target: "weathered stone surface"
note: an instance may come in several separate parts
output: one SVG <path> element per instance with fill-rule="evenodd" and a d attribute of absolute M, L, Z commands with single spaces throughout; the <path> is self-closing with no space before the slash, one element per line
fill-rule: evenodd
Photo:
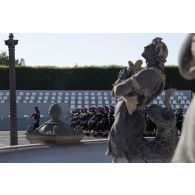
<path fill-rule="evenodd" d="M 106 155 L 112 156 L 114 162 L 120 162 L 120 160 L 128 162 L 133 162 L 139 160 L 144 162 L 159 161 L 160 158 L 162 162 L 166 162 L 171 152 L 176 144 L 172 138 L 176 136 L 173 132 L 177 130 L 172 128 L 176 122 L 175 117 L 169 103 L 170 93 L 165 101 L 166 108 L 157 107 L 159 111 L 169 118 L 159 116 L 157 121 L 153 116 L 153 121 L 157 123 L 159 133 L 158 138 L 151 142 L 148 142 L 143 136 L 146 127 L 145 120 L 145 107 L 155 98 L 161 93 L 164 88 L 166 78 L 164 72 L 164 63 L 166 62 L 166 58 L 168 54 L 168 50 L 165 44 L 163 43 L 161 38 L 155 38 L 152 43 L 145 47 L 142 55 L 146 61 L 147 67 L 142 70 L 140 64 L 142 64 L 140 60 L 135 63 L 135 65 L 129 60 L 129 68 L 124 68 L 119 74 L 119 78 L 114 84 L 113 93 L 118 100 L 118 102 L 115 108 L 115 121 L 109 134 L 108 151 L 107 149 Z M 167 126 L 161 126 L 162 122 L 169 122 Z M 154 105 L 150 109 L 150 113 L 156 109 Z M 157 145 L 165 146 L 166 150 L 162 147 L 157 147 Z M 140 70 L 133 71 L 136 66 Z"/>
<path fill-rule="evenodd" d="M 185 163 L 189 162 L 194 163 L 195 161 L 195 100 L 194 97 L 186 113 L 182 128 L 182 134 L 174 154 L 172 161 L 174 163 Z M 179 69 L 181 74 L 185 79 L 190 80 L 195 79 L 195 34 L 193 33 L 189 34 L 184 43 L 181 49 L 180 55 L 179 58 Z"/>
<path fill-rule="evenodd" d="M 54 104 L 50 106 L 49 111 L 49 116 L 52 118 L 40 125 L 37 129 L 33 130 L 30 127 L 27 131 L 27 139 L 31 140 L 34 142 L 40 142 L 54 141 L 57 143 L 66 143 L 77 142 L 81 140 L 83 136 L 81 131 L 78 129 L 73 129 L 70 124 L 65 123 L 60 120 L 60 117 L 62 113 L 61 107 L 57 104 Z"/>

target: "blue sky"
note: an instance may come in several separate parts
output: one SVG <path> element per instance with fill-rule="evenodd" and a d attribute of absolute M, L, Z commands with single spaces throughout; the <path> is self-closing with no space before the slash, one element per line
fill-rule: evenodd
<path fill-rule="evenodd" d="M 39 65 L 70 66 L 74 66 L 75 64 L 82 65 L 112 65 L 110 64 L 127 65 L 128 60 L 135 61 L 138 59 L 142 59 L 141 54 L 143 51 L 144 46 L 151 42 L 153 38 L 158 37 L 162 37 L 164 42 L 168 45 L 169 53 L 167 60 L 167 65 L 173 64 L 176 65 L 178 64 L 178 56 L 181 46 L 181 45 L 187 34 L 181 33 L 88 33 L 77 33 L 73 34 L 63 33 L 65 34 L 59 33 L 54 34 L 48 33 L 36 33 L 31 34 L 29 33 L 16 33 L 14 37 L 20 41 L 16 47 L 16 58 L 24 58 L 26 65 L 30 65 L 34 66 Z M 8 38 L 8 34 L 4 34 L 0 33 L 0 50 L 7 51 L 7 47 L 4 45 L 4 40 Z"/>

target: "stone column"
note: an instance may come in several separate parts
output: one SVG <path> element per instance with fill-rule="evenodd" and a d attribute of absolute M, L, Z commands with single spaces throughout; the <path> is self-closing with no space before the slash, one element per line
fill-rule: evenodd
<path fill-rule="evenodd" d="M 8 47 L 9 53 L 9 81 L 10 99 L 10 145 L 17 145 L 18 143 L 17 125 L 17 114 L 16 97 L 16 85 L 15 60 L 15 45 L 19 44 L 18 43 L 18 40 L 14 40 L 14 37 L 12 33 L 9 34 L 9 39 L 7 40 L 5 40 L 5 45 L 9 46 Z"/>

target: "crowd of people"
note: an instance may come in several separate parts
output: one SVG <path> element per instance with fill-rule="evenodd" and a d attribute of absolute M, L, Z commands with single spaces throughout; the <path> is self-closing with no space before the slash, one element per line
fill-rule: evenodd
<path fill-rule="evenodd" d="M 78 108 L 72 111 L 71 118 L 71 126 L 74 128 L 78 128 L 78 127 L 83 129 L 83 134 L 87 136 L 91 136 L 98 137 L 96 136 L 103 137 L 107 137 L 112 125 L 114 122 L 114 111 L 115 107 L 113 106 L 107 107 L 109 106 L 104 106 L 106 107 L 96 107 L 82 108 Z M 149 137 L 153 137 L 157 134 L 157 129 L 156 124 L 151 121 L 147 114 L 147 109 L 145 113 L 146 123 L 146 129 L 144 133 L 144 136 Z M 176 118 L 177 119 L 176 126 L 179 135 L 181 132 L 182 124 L 184 116 L 182 108 L 178 108 L 180 109 L 175 110 Z"/>
<path fill-rule="evenodd" d="M 87 136 L 94 136 L 107 137 L 112 125 L 114 122 L 114 111 L 115 107 L 113 106 L 107 106 L 103 107 L 96 107 L 82 108 L 78 108 L 72 111 L 71 116 L 71 126 L 74 128 L 78 128 L 78 127 L 83 129 L 83 134 Z M 147 114 L 147 109 L 145 113 L 146 125 L 146 129 L 144 133 L 144 136 L 149 137 L 153 137 L 157 134 L 157 129 L 156 124 L 151 121 Z M 182 125 L 184 117 L 183 109 L 181 108 L 180 108 L 176 110 L 175 111 L 177 121 L 176 122 L 176 127 L 179 135 L 180 134 L 181 134 Z M 40 116 L 40 112 L 37 106 L 35 106 L 35 110 L 31 116 L 33 120 L 33 129 L 37 128 L 39 125 Z"/>
<path fill-rule="evenodd" d="M 83 130 L 84 135 L 89 136 L 98 136 L 107 137 L 110 129 L 112 125 L 114 122 L 114 107 L 112 106 L 108 107 L 107 106 L 103 107 L 91 107 L 88 109 L 84 108 L 80 109 L 78 108 L 73 111 L 71 116 L 72 120 L 71 119 L 71 124 L 73 128 L 78 128 L 78 126 L 81 126 Z"/>

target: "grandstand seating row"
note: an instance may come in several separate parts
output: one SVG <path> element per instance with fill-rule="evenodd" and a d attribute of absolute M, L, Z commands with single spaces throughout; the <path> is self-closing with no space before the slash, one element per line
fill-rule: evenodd
<path fill-rule="evenodd" d="M 111 91 L 107 90 L 101 90 L 97 91 L 91 90 L 68 91 L 64 90 L 57 90 L 53 91 L 43 90 L 17 90 L 17 101 L 18 107 L 22 106 L 21 110 L 25 111 L 21 113 L 23 114 L 17 113 L 21 116 L 28 114 L 33 111 L 28 109 L 33 108 L 34 104 L 42 107 L 47 110 L 43 112 L 44 116 L 48 115 L 48 109 L 46 109 L 50 104 L 54 103 L 58 103 L 62 106 L 66 105 L 66 107 L 70 112 L 72 109 L 85 107 L 87 108 L 91 106 L 107 106 L 116 104 L 116 99 L 112 97 Z M 171 98 L 171 103 L 173 108 L 176 109 L 181 107 L 185 110 L 187 109 L 191 101 L 192 95 L 191 91 L 182 91 L 178 90 Z M 0 90 L 0 106 L 9 104 L 9 90 Z M 164 106 L 163 103 L 165 92 L 164 90 L 161 95 L 156 98 L 152 103 L 157 104 Z M 0 108 L 0 116 L 4 115 Z M 6 117 L 9 112 L 5 112 Z"/>

